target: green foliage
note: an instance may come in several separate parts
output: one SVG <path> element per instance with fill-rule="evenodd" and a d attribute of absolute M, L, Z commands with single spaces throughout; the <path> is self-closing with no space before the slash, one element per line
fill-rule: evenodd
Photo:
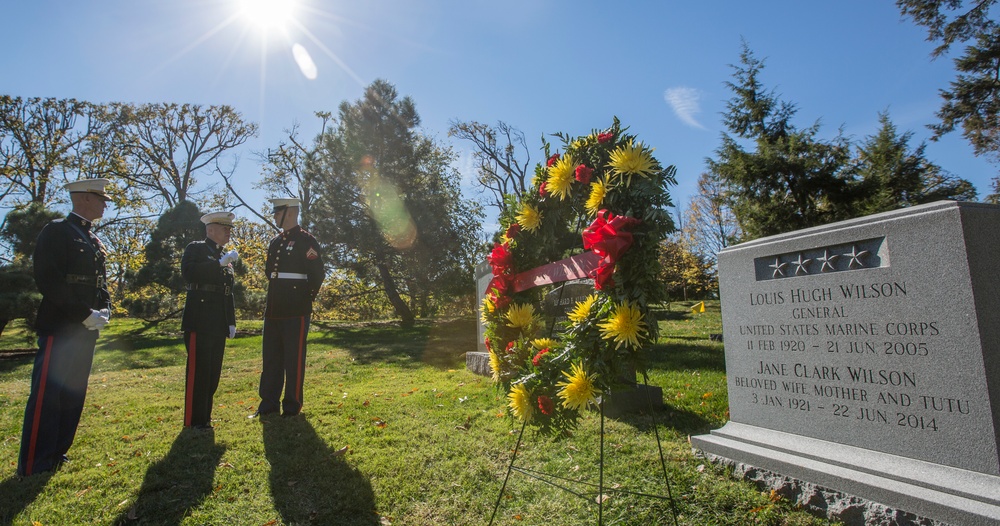
<path fill-rule="evenodd" d="M 37 202 L 32 202 L 26 207 L 10 211 L 7 215 L 0 233 L 0 238 L 4 239 L 10 245 L 15 261 L 27 262 L 34 252 L 37 237 L 43 227 L 53 220 L 63 217 L 63 215 L 47 208 L 42 204 Z"/>
<path fill-rule="evenodd" d="M 182 201 L 174 207 L 166 211 L 159 219 L 145 248 L 145 263 L 135 275 L 132 281 L 135 287 L 143 287 L 154 285 L 162 287 L 159 293 L 142 295 L 129 301 L 127 307 L 132 314 L 149 317 L 164 313 L 163 309 L 168 309 L 177 302 L 176 298 L 185 288 L 185 283 L 181 275 L 180 264 L 184 249 L 189 243 L 205 238 L 205 226 L 200 220 L 202 214 L 194 203 Z"/>
<path fill-rule="evenodd" d="M 978 0 L 974 1 L 952 0 L 945 2 L 938 0 L 896 0 L 902 15 L 912 18 L 914 22 L 928 29 L 927 40 L 939 44 L 934 52 L 935 56 L 944 55 L 954 44 L 967 43 L 963 54 L 954 59 L 957 75 L 949 88 L 940 92 L 943 102 L 937 115 L 941 122 L 930 126 L 934 133 L 934 140 L 960 127 L 963 135 L 973 147 L 976 154 L 987 156 L 995 162 L 1000 161 L 1000 75 L 1000 28 L 994 12 L 997 0 Z M 994 177 L 993 193 L 987 197 L 987 202 L 1000 203 L 1000 178 Z"/>
<path fill-rule="evenodd" d="M 723 144 L 716 151 L 717 158 L 708 160 L 709 167 L 727 187 L 734 213 L 747 240 L 845 219 L 848 215 L 851 192 L 848 170 L 850 149 L 847 140 L 840 134 L 830 141 L 819 140 L 819 123 L 800 130 L 790 121 L 796 112 L 794 105 L 780 100 L 772 91 L 765 91 L 759 77 L 765 63 L 756 58 L 744 41 L 740 65 L 734 67 L 734 82 L 727 83 L 735 96 L 728 102 L 724 122 L 733 135 L 723 134 Z M 755 149 L 747 152 L 740 140 L 753 142 Z"/>
<path fill-rule="evenodd" d="M 904 207 L 945 199 L 974 200 L 977 194 L 971 183 L 963 179 L 952 177 L 935 164 L 926 159 L 924 154 L 925 144 L 921 144 L 911 151 L 908 145 L 913 132 L 899 134 L 886 113 L 880 113 L 879 118 L 881 126 L 878 132 L 858 147 L 858 153 L 855 163 L 855 172 L 859 179 L 856 208 L 858 216 L 893 210 Z"/>
<path fill-rule="evenodd" d="M 337 125 L 317 138 L 318 150 L 306 160 L 304 172 L 314 196 L 312 207 L 313 232 L 324 247 L 329 267 L 352 272 L 364 283 L 378 283 L 404 325 L 412 324 L 416 312 L 427 313 L 434 302 L 457 294 L 474 295 L 472 272 L 477 258 L 476 247 L 482 214 L 476 207 L 460 198 L 458 173 L 449 166 L 455 153 L 416 133 L 419 120 L 414 103 L 409 97 L 399 97 L 394 86 L 382 79 L 369 85 L 362 100 L 341 103 Z"/>
<path fill-rule="evenodd" d="M 734 94 L 724 120 L 732 135 L 724 134 L 716 159 L 709 159 L 710 179 L 721 183 L 725 198 L 738 224 L 738 229 L 725 229 L 720 215 L 705 214 L 701 209 L 723 212 L 725 207 L 714 209 L 710 199 L 702 196 L 695 220 L 708 218 L 711 225 L 724 227 L 709 231 L 715 235 L 737 230 L 744 241 L 860 216 L 943 199 L 975 200 L 976 192 L 971 182 L 951 175 L 924 157 L 925 144 L 910 149 L 911 132 L 900 134 L 885 112 L 879 115 L 880 130 L 857 146 L 857 157 L 851 159 L 851 143 L 839 133 L 831 142 L 818 139 L 819 124 L 800 130 L 789 120 L 797 113 L 793 104 L 780 101 L 773 91 L 765 91 L 759 77 L 764 66 L 743 43 L 740 66 L 734 66 L 734 82 L 728 84 Z M 704 227 L 696 227 L 691 239 L 705 239 Z M 749 141 L 754 149 L 745 148 Z"/>
<path fill-rule="evenodd" d="M 33 326 L 41 298 L 34 281 L 31 266 L 22 264 L 0 266 L 0 335 L 11 320 L 24 319 L 29 327 Z"/>

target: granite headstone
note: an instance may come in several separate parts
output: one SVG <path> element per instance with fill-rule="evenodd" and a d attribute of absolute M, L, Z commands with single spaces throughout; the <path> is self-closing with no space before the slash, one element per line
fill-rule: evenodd
<path fill-rule="evenodd" d="M 757 240 L 725 249 L 718 257 L 731 422 L 710 434 L 692 437 L 692 446 L 710 456 L 798 481 L 944 523 L 968 525 L 1000 524 L 1000 276 L 1000 206 L 948 201 L 919 206 Z"/>

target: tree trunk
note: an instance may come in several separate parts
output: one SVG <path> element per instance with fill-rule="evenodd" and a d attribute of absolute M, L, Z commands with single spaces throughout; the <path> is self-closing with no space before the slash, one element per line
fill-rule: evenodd
<path fill-rule="evenodd" d="M 387 265 L 381 263 L 377 265 L 383 284 L 385 292 L 389 301 L 393 306 L 396 313 L 401 319 L 401 325 L 405 328 L 413 327 L 415 318 L 412 311 L 399 294 L 394 280 Z"/>

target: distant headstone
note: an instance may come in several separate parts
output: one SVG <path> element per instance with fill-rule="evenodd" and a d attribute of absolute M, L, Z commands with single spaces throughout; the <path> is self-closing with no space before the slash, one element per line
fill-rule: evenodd
<path fill-rule="evenodd" d="M 489 363 L 489 355 L 484 342 L 484 334 L 485 328 L 481 318 L 477 317 L 478 321 L 477 326 L 477 351 L 471 351 L 466 353 L 466 361 L 467 369 L 476 374 L 487 376 L 492 374 Z M 493 277 L 491 265 L 487 262 L 482 262 L 476 265 L 475 275 L 477 290 L 477 302 L 476 306 L 477 310 L 482 307 L 482 301 L 487 293 L 486 289 Z"/>
<path fill-rule="evenodd" d="M 576 304 L 585 300 L 590 295 L 595 293 L 593 279 L 581 279 L 568 281 L 554 287 L 544 295 L 541 307 L 547 331 L 556 323 L 566 321 L 568 312 L 574 308 Z"/>
<path fill-rule="evenodd" d="M 1000 207 L 975 203 L 939 202 L 761 239 L 725 249 L 718 257 L 731 422 L 710 434 L 692 437 L 693 447 L 779 484 L 826 488 L 827 497 L 798 496 L 802 505 L 833 509 L 830 494 L 842 495 L 838 519 L 852 525 L 884 519 L 886 514 L 898 516 L 885 524 L 917 524 L 915 516 L 960 525 L 1000 525 L 1000 230 Z"/>

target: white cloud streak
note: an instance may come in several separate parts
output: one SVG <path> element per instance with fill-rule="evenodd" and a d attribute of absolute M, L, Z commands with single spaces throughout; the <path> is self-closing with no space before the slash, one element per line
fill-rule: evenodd
<path fill-rule="evenodd" d="M 664 95 L 664 99 L 671 107 L 679 119 L 686 124 L 692 127 L 700 129 L 706 128 L 694 118 L 701 111 L 699 103 L 700 93 L 697 89 L 686 87 L 676 87 L 665 90 Z"/>

